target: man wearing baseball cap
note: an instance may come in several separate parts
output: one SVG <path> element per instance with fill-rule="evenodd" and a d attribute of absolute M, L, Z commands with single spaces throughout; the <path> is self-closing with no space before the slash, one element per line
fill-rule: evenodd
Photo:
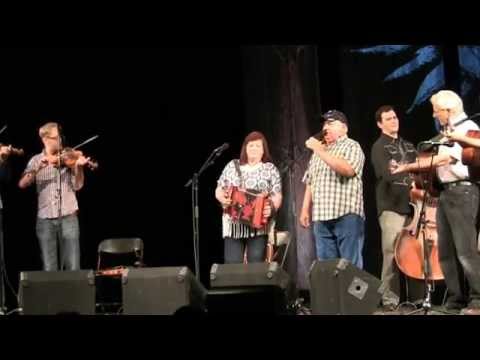
<path fill-rule="evenodd" d="M 337 110 L 331 110 L 323 115 L 323 141 L 311 136 L 306 142 L 306 147 L 314 151 L 304 177 L 306 188 L 300 218 L 301 226 L 308 227 L 312 221 L 315 241 L 317 259 L 322 260 L 338 258 L 345 258 L 358 268 L 363 269 L 363 261 L 362 252 L 364 240 L 364 224 L 363 185 L 362 178 L 365 156 L 358 142 L 348 138 L 348 120 L 344 113 Z"/>

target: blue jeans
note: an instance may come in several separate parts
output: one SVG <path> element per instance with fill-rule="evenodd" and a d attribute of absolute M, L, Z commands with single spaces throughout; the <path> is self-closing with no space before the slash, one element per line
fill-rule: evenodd
<path fill-rule="evenodd" d="M 364 219 L 358 215 L 354 214 L 348 214 L 339 218 L 325 221 L 315 221 L 313 225 L 317 258 L 320 260 L 325 260 L 339 258 L 343 258 L 349 261 L 358 268 L 363 269 L 363 263 L 362 252 L 364 241 Z"/>
<path fill-rule="evenodd" d="M 265 261 L 266 254 L 267 236 L 265 235 L 249 238 L 245 238 L 237 239 L 226 237 L 224 240 L 225 247 L 224 248 L 224 260 L 226 264 L 233 263 L 243 263 L 243 259 L 244 255 L 245 247 L 247 248 L 247 259 L 248 263 L 263 262 Z"/>
<path fill-rule="evenodd" d="M 44 271 L 55 271 L 62 270 L 62 264 L 65 270 L 80 270 L 79 228 L 78 218 L 76 214 L 62 217 L 61 224 L 59 218 L 51 219 L 45 219 L 37 218 L 36 230 L 39 241 Z M 60 268 L 58 264 L 57 246 L 58 246 L 60 255 Z M 60 224 L 62 234 L 60 236 Z"/>

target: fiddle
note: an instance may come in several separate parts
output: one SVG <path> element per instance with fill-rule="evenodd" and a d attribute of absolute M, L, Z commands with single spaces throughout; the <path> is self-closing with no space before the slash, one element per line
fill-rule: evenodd
<path fill-rule="evenodd" d="M 462 154 L 462 163 L 468 166 L 469 170 L 470 178 L 475 181 L 480 180 L 480 150 L 478 147 L 472 146 L 463 142 L 459 141 L 457 142 L 463 147 Z M 471 138 L 480 139 L 480 130 L 468 130 L 466 134 L 467 137 Z"/>
<path fill-rule="evenodd" d="M 60 166 L 59 165 L 59 160 L 61 166 L 65 166 L 71 169 L 75 167 L 78 159 L 84 156 L 83 152 L 72 148 L 66 147 L 61 151 L 60 156 L 57 154 L 51 155 L 47 155 L 43 161 L 46 164 L 50 164 L 56 167 Z M 86 166 L 92 170 L 98 169 L 98 162 L 94 161 L 87 157 Z"/>
<path fill-rule="evenodd" d="M 25 154 L 24 153 L 23 149 L 20 149 L 12 147 L 12 145 L 7 145 L 0 143 L 0 160 L 3 161 L 7 160 L 9 156 L 14 155 L 18 156 L 22 156 Z M 1 151 L 2 149 L 3 148 L 8 148 L 4 151 Z"/>

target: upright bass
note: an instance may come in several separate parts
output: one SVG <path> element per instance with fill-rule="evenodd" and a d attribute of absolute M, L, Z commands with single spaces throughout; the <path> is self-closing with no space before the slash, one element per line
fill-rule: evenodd
<path fill-rule="evenodd" d="M 410 191 L 410 204 L 413 209 L 413 215 L 411 221 L 404 227 L 395 244 L 395 260 L 400 270 L 406 275 L 415 279 L 425 279 L 425 274 L 429 274 L 428 276 L 429 280 L 443 280 L 444 277 L 440 267 L 438 248 L 438 239 L 436 221 L 436 215 L 439 194 L 436 185 L 436 179 L 434 174 L 422 173 L 414 174 L 414 184 Z M 427 264 L 430 269 L 424 269 Z M 429 155 L 427 154 L 422 154 L 421 157 Z M 425 261 L 428 257 L 428 263 Z"/>

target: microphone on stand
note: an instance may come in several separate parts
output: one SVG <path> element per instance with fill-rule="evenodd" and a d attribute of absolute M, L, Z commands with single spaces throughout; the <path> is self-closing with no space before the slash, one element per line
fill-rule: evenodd
<path fill-rule="evenodd" d="M 418 144 L 418 149 L 419 149 L 427 145 L 432 147 L 435 146 L 442 146 L 453 147 L 455 143 L 451 142 L 435 141 L 427 140 L 429 141 L 423 141 Z"/>
<path fill-rule="evenodd" d="M 225 150 L 229 148 L 229 143 L 224 143 L 224 144 L 214 149 L 207 160 L 203 165 L 199 172 L 194 174 L 197 178 L 208 166 L 213 165 L 213 164 L 216 158 L 220 156 Z M 183 186 L 188 187 L 192 184 L 194 178 L 192 178 Z"/>
<path fill-rule="evenodd" d="M 215 153 L 219 153 L 217 154 L 219 155 L 224 151 L 229 148 L 229 143 L 224 143 L 224 144 L 214 150 Z"/>
<path fill-rule="evenodd" d="M 216 155 L 214 156 L 216 157 L 220 157 L 220 156 L 225 150 L 229 148 L 229 143 L 224 143 L 224 144 L 220 146 L 215 149 L 214 150 L 212 154 Z"/>

